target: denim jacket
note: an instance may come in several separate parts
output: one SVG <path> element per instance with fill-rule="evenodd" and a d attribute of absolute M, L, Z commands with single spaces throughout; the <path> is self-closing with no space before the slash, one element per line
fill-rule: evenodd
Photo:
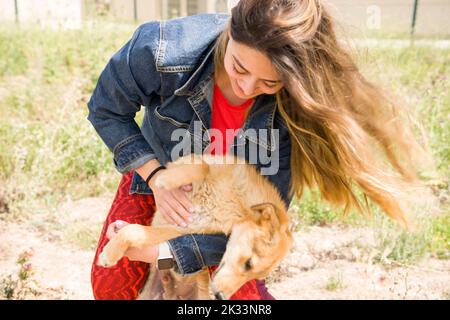
<path fill-rule="evenodd" d="M 226 14 L 200 14 L 166 21 L 152 21 L 139 26 L 131 38 L 110 60 L 101 74 L 96 87 L 88 104 L 89 112 L 88 118 L 101 138 L 113 154 L 115 167 L 121 174 L 136 169 L 148 161 L 156 158 L 163 165 L 172 160 L 171 152 L 179 141 L 172 141 L 172 133 L 177 129 L 183 129 L 190 142 L 190 149 L 204 151 L 211 141 L 208 131 L 211 127 L 212 99 L 214 84 L 214 45 L 215 41 L 224 28 L 230 16 Z M 245 151 L 245 159 L 249 161 L 249 151 L 259 147 L 268 155 L 277 154 L 278 164 L 276 174 L 267 175 L 268 180 L 274 184 L 288 207 L 291 199 L 288 193 L 290 182 L 290 140 L 285 122 L 277 111 L 275 96 L 263 94 L 257 97 L 242 128 L 242 133 L 237 134 L 231 147 L 233 152 L 238 155 L 238 148 Z M 134 171 L 130 193 L 152 194 L 152 190 L 138 174 Z M 270 166 L 270 162 L 263 161 L 258 152 L 257 160 L 253 163 L 259 171 Z M 140 110 L 142 105 L 146 108 L 141 128 L 135 121 L 135 114 Z M 244 134 L 249 129 L 254 129 L 256 136 Z M 270 134 L 259 134 L 260 129 L 265 129 Z"/>

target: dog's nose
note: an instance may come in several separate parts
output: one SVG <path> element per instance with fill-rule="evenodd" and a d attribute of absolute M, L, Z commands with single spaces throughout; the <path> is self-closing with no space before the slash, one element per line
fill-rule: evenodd
<path fill-rule="evenodd" d="M 214 294 L 216 299 L 219 300 L 225 300 L 225 297 L 223 293 L 219 291 L 220 292 L 215 292 L 215 294 Z"/>

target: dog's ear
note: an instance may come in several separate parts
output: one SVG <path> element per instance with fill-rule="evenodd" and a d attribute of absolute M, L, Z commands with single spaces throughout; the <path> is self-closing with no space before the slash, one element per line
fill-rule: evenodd
<path fill-rule="evenodd" d="M 265 228 L 269 230 L 271 236 L 267 240 L 271 241 L 276 234 L 278 234 L 280 238 L 277 239 L 283 239 L 283 243 L 285 244 L 284 248 L 290 248 L 293 240 L 292 235 L 288 227 L 289 220 L 287 213 L 284 209 L 278 207 L 272 203 L 262 203 L 250 207 L 253 214 L 253 218 L 256 223 L 260 226 Z"/>
<path fill-rule="evenodd" d="M 263 203 L 255 205 L 250 208 L 252 210 L 255 221 L 259 224 L 266 222 L 270 222 L 274 228 L 280 228 L 280 231 L 289 233 L 288 226 L 289 228 L 289 219 L 287 213 L 282 209 L 278 207 L 272 203 L 266 202 L 268 203 Z"/>
<path fill-rule="evenodd" d="M 255 205 L 254 205 L 249 208 L 253 211 L 253 215 L 257 223 L 261 223 L 267 221 L 273 220 L 277 220 L 276 217 L 276 208 L 274 204 L 270 203 L 263 203 Z"/>

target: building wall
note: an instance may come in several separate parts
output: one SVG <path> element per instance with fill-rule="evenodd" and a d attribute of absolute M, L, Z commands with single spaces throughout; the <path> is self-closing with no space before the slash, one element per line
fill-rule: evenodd
<path fill-rule="evenodd" d="M 217 12 L 227 12 L 227 0 L 136 0 L 137 12 L 137 21 L 142 22 L 152 20 L 167 19 L 182 16 L 190 15 L 202 12 L 208 12 L 212 13 Z M 134 20 L 134 0 L 111 0 L 111 5 L 113 13 L 118 17 L 125 20 Z"/>
<path fill-rule="evenodd" d="M 0 1 L 0 21 L 6 21 L 11 22 L 15 21 L 15 10 L 14 1 L 10 0 L 12 1 Z"/>
<path fill-rule="evenodd" d="M 142 22 L 152 20 L 157 20 L 161 19 L 161 1 L 135 0 L 111 0 L 111 8 L 112 14 L 120 20 L 127 21 L 134 21 L 135 19 Z M 136 8 L 134 7 L 136 4 Z"/>
<path fill-rule="evenodd" d="M 18 18 L 18 23 L 36 23 L 44 26 L 70 28 L 77 28 L 81 26 L 82 16 L 82 0 L 41 0 L 37 1 L 33 0 L 17 0 Z M 0 21 L 15 21 L 16 16 L 14 0 L 0 0 Z"/>
<path fill-rule="evenodd" d="M 375 31 L 405 33 L 410 32 L 413 10 L 413 6 L 414 0 L 327 0 L 328 5 L 332 10 L 334 17 L 352 31 L 364 33 L 368 31 Z M 425 35 L 440 34 L 450 35 L 450 0 L 419 0 L 416 22 L 416 33 Z"/>
<path fill-rule="evenodd" d="M 364 33 L 371 31 L 406 33 L 410 32 L 414 0 L 325 0 L 324 2 L 330 7 L 333 15 L 346 29 L 353 33 Z M 198 12 L 227 12 L 227 0 L 138 0 L 138 21 L 142 22 L 154 19 L 168 19 L 178 16 L 183 16 L 194 13 L 188 11 L 188 6 L 196 7 Z M 435 34 L 444 35 L 450 35 L 450 0 L 419 0 L 419 4 L 416 25 L 416 34 L 431 35 Z M 134 18 L 131 13 L 134 0 L 112 0 L 120 9 L 116 11 L 130 20 Z M 153 3 L 152 11 L 144 8 L 144 4 Z"/>
<path fill-rule="evenodd" d="M 413 6 L 414 0 L 324 0 L 331 9 L 333 15 L 350 32 L 359 34 L 371 31 L 406 33 L 410 30 Z M 131 22 L 136 20 L 140 23 L 152 20 L 168 19 L 178 16 L 183 16 L 200 12 L 227 12 L 227 0 L 101 0 L 110 6 L 112 15 L 119 22 Z M 35 22 L 45 25 L 75 27 L 81 25 L 82 18 L 89 19 L 93 16 L 90 12 L 95 7 L 94 0 L 17 0 L 19 15 L 19 23 Z M 416 33 L 422 35 L 450 35 L 450 0 L 419 0 L 416 28 Z M 0 21 L 15 21 L 14 0 L 0 0 Z"/>

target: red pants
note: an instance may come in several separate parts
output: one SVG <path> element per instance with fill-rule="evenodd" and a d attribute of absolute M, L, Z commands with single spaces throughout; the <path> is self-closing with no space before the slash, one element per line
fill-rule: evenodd
<path fill-rule="evenodd" d="M 122 220 L 132 224 L 150 225 L 156 208 L 154 197 L 151 195 L 129 194 L 133 171 L 123 175 L 111 208 L 105 222 L 100 238 L 91 271 L 91 281 L 93 290 L 94 298 L 100 300 L 135 300 L 144 285 L 149 274 L 149 264 L 142 262 L 130 261 L 125 257 L 119 261 L 116 265 L 110 268 L 104 268 L 97 265 L 97 258 L 108 241 L 106 234 L 109 224 L 117 220 Z M 235 293 L 231 298 L 237 300 L 250 300 L 273 299 L 261 283 L 254 280 L 248 282 Z"/>

